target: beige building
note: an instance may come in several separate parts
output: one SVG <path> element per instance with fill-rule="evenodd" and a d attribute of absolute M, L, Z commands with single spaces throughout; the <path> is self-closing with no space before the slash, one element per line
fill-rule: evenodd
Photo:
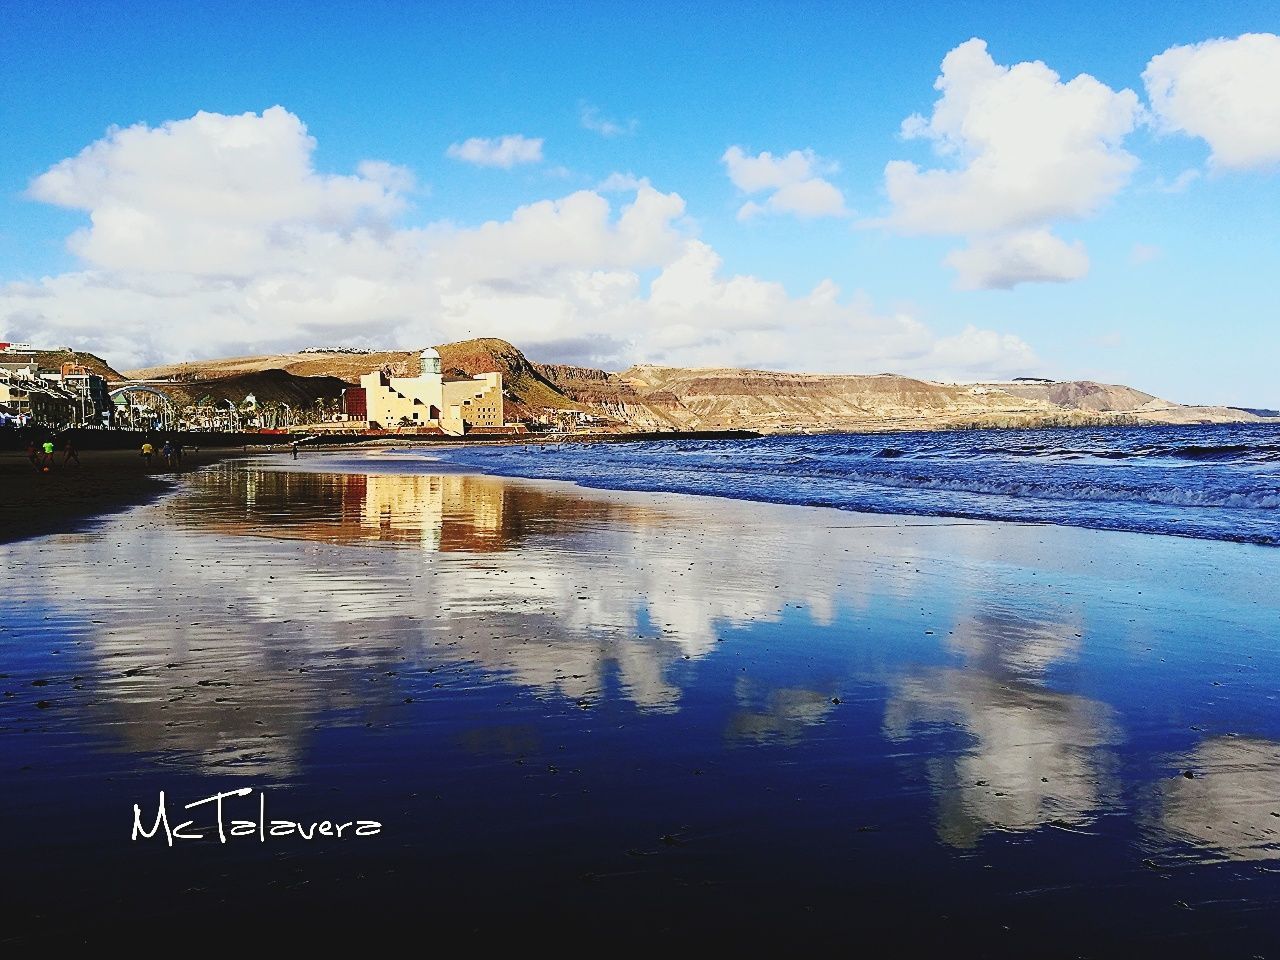
<path fill-rule="evenodd" d="M 20 422 L 56 426 L 75 424 L 80 418 L 78 396 L 46 378 L 34 363 L 0 363 L 0 403 Z"/>
<path fill-rule="evenodd" d="M 504 422 L 502 374 L 497 372 L 481 374 L 470 378 L 445 380 L 441 371 L 441 358 L 436 350 L 429 348 L 421 353 L 421 371 L 418 377 L 390 377 L 378 370 L 365 375 L 361 379 L 369 426 L 392 429 L 403 426 L 436 427 L 450 435 L 461 435 L 476 426 L 502 426 Z"/>

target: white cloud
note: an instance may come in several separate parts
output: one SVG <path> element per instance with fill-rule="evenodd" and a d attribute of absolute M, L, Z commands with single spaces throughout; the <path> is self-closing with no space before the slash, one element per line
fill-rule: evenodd
<path fill-rule="evenodd" d="M 1054 221 L 1089 217 L 1127 183 L 1138 161 L 1121 146 L 1140 118 L 1139 98 L 1130 90 L 1115 91 L 1085 73 L 1066 82 L 1042 62 L 1024 62 L 1008 67 L 995 63 L 981 39 L 971 39 L 946 54 L 935 88 L 942 92 L 929 118 L 914 114 L 901 125 L 904 139 L 928 139 L 945 165 L 924 171 L 914 162 L 895 160 L 885 166 L 885 188 L 893 208 L 878 224 L 909 234 L 957 235 L 971 238 L 975 247 L 947 258 L 956 266 L 968 265 L 968 280 L 988 276 L 1002 286 L 1008 278 L 1060 280 L 1082 275 L 1083 254 L 1044 232 Z M 1013 259 L 1006 267 L 991 263 L 990 258 L 1003 250 Z"/>
<path fill-rule="evenodd" d="M 829 280 L 797 297 L 772 280 L 728 273 L 715 249 L 698 239 L 682 198 L 631 175 L 611 181 L 631 195 L 611 200 L 598 189 L 522 205 L 508 217 L 471 227 L 439 222 L 408 229 L 392 222 L 404 205 L 401 192 L 411 181 L 395 167 L 368 162 L 350 178 L 319 173 L 312 166 L 313 143 L 296 117 L 276 109 L 260 116 L 224 117 L 206 114 L 158 127 L 116 131 L 36 180 L 32 193 L 88 212 L 91 226 L 71 238 L 84 268 L 37 282 L 0 286 L 0 327 L 18 339 L 95 350 L 123 368 L 163 361 L 325 345 L 410 347 L 480 335 L 502 336 L 548 360 L 556 344 L 590 342 L 599 362 L 740 365 L 837 371 L 895 370 L 921 375 L 982 377 L 1024 372 L 1035 364 L 1029 346 L 1016 338 L 976 329 L 939 337 L 908 311 L 881 312 L 859 294 L 847 297 Z"/>
<path fill-rule="evenodd" d="M 1007 67 L 995 64 L 982 40 L 972 39 L 946 54 L 935 88 L 943 92 L 928 120 L 916 114 L 903 123 L 903 137 L 930 139 L 942 157 L 956 161 L 951 167 L 924 171 L 909 161 L 891 161 L 886 167 L 886 187 L 894 208 L 888 222 L 905 232 L 949 234 L 983 233 L 1034 226 L 1053 219 L 1087 217 L 1126 183 L 1138 161 L 1119 146 L 1138 118 L 1138 99 L 1131 90 L 1114 91 L 1086 74 L 1065 83 L 1042 62 L 1026 62 Z"/>
<path fill-rule="evenodd" d="M 1280 36 L 1270 33 L 1245 34 L 1235 39 L 1215 39 L 1192 45 L 1175 46 L 1151 59 L 1142 75 L 1153 111 L 1163 129 L 1205 139 L 1212 151 L 1211 162 L 1214 167 L 1235 169 L 1262 168 L 1280 163 Z"/>
<path fill-rule="evenodd" d="M 775 157 L 768 150 L 753 157 L 748 155 L 739 146 L 730 146 L 721 158 L 734 185 L 746 193 L 754 193 L 804 181 L 820 173 L 832 172 L 831 165 L 817 157 L 812 150 L 795 150 L 783 156 Z"/>
<path fill-rule="evenodd" d="M 358 164 L 357 171 L 360 176 L 370 181 L 380 184 L 393 193 L 408 193 L 418 188 L 416 176 L 410 169 L 378 160 L 365 160 Z"/>
<path fill-rule="evenodd" d="M 528 138 L 519 134 L 510 134 L 497 138 L 487 138 L 473 137 L 461 143 L 452 144 L 445 153 L 448 157 L 475 165 L 510 169 L 517 165 L 541 162 L 543 158 L 542 151 L 544 140 L 540 138 Z"/>
<path fill-rule="evenodd" d="M 810 150 L 795 150 L 785 155 L 776 157 L 767 151 L 752 157 L 736 145 L 728 148 L 721 158 L 731 181 L 739 190 L 748 195 L 771 192 L 764 202 L 747 201 L 738 211 L 738 219 L 744 221 L 762 213 L 792 214 L 803 219 L 847 215 L 842 192 L 821 175 L 837 172 L 838 166 L 819 157 Z"/>
<path fill-rule="evenodd" d="M 624 135 L 634 134 L 638 127 L 638 121 L 633 118 L 624 122 L 611 119 L 603 116 L 598 108 L 585 102 L 580 104 L 579 111 L 580 123 L 584 128 L 607 138 L 612 138 Z"/>
<path fill-rule="evenodd" d="M 69 249 L 97 268 L 139 271 L 172 271 L 200 275 L 243 276 L 258 273 L 279 258 L 296 259 L 313 230 L 349 231 L 384 224 L 404 208 L 404 200 L 389 182 L 405 175 L 389 164 L 362 164 L 360 176 L 319 175 L 310 165 L 315 143 L 297 117 L 277 106 L 256 114 L 229 116 L 199 112 L 193 117 L 152 128 L 142 124 L 108 131 L 106 136 L 33 180 L 29 195 L 45 202 L 90 212 L 90 226 L 71 235 Z"/>
<path fill-rule="evenodd" d="M 1069 244 L 1044 229 L 1005 234 L 973 240 L 967 247 L 950 252 L 943 261 L 957 271 L 959 286 L 963 289 L 1009 289 L 1022 282 L 1063 282 L 1079 279 L 1087 274 L 1090 260 L 1081 242 Z"/>
<path fill-rule="evenodd" d="M 623 193 L 632 192 L 651 185 L 648 178 L 638 177 L 630 172 L 623 173 L 619 172 L 613 172 L 596 186 L 596 191 L 606 193 L 619 192 Z"/>

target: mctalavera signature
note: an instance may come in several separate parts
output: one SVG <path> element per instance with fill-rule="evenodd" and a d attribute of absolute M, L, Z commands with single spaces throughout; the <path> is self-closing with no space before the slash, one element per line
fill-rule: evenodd
<path fill-rule="evenodd" d="M 302 822 L 267 818 L 265 792 L 259 792 L 255 819 L 230 818 L 228 799 L 238 801 L 256 792 L 253 787 L 242 787 L 234 790 L 219 792 L 183 805 L 182 810 L 187 811 L 202 808 L 201 813 L 207 812 L 209 804 L 215 813 L 215 824 L 198 827 L 196 818 L 175 822 L 181 814 L 176 813 L 171 817 L 164 790 L 159 792 L 158 808 L 150 829 L 145 826 L 141 804 L 133 804 L 133 823 L 131 840 L 152 839 L 161 834 L 171 848 L 178 841 L 196 841 L 212 838 L 215 825 L 217 841 L 224 844 L 231 838 L 256 837 L 260 843 L 272 838 L 296 836 L 308 841 L 317 838 L 371 837 L 381 833 L 382 823 L 373 820 L 323 821 Z M 243 803 L 238 803 L 237 813 L 244 817 Z"/>

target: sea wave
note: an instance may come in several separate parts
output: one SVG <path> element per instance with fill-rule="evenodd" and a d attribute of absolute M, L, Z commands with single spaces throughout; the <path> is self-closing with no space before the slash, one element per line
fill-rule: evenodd
<path fill-rule="evenodd" d="M 675 439 L 624 444 L 565 444 L 552 447 L 461 450 L 448 454 L 474 468 L 513 475 L 571 480 L 590 486 L 690 493 L 873 512 L 1043 522 L 1280 545 L 1280 424 L 1218 427 L 1165 427 L 895 434 L 891 442 L 873 435 L 832 435 L 719 441 Z"/>

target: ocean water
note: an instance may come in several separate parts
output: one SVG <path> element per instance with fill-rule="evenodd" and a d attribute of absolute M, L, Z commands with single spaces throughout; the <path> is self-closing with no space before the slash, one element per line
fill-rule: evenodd
<path fill-rule="evenodd" d="M 678 492 L 878 513 L 1032 522 L 1280 545 L 1280 426 L 1272 425 L 904 433 L 889 435 L 827 435 L 727 441 L 677 440 L 620 444 L 549 444 L 436 452 L 423 455 L 482 471 L 522 477 L 567 480 L 598 488 Z"/>

